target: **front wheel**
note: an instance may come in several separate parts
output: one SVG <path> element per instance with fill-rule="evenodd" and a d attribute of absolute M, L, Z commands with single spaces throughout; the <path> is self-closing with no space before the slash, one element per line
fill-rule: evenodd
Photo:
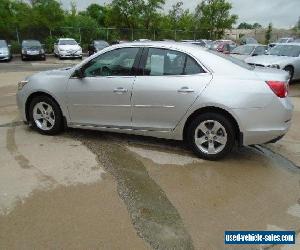
<path fill-rule="evenodd" d="M 294 74 L 294 70 L 292 66 L 288 66 L 283 69 L 289 73 L 289 82 L 290 84 L 293 80 Z"/>
<path fill-rule="evenodd" d="M 187 137 L 188 142 L 194 153 L 198 155 L 200 158 L 208 160 L 217 160 L 222 158 L 226 156 L 232 149 L 235 143 L 235 132 L 232 123 L 228 118 L 223 115 L 215 113 L 206 113 L 198 116 L 192 121 L 188 128 Z"/>
<path fill-rule="evenodd" d="M 51 98 L 47 96 L 38 96 L 33 99 L 30 104 L 29 110 L 30 120 L 32 127 L 42 134 L 52 135 L 57 134 L 62 131 L 63 127 L 63 117 L 60 108 L 56 102 Z"/>

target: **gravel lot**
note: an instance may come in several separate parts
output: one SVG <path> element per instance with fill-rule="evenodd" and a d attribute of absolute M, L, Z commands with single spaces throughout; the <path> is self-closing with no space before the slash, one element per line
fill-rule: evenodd
<path fill-rule="evenodd" d="M 227 248 L 224 244 L 224 230 L 292 230 L 300 233 L 300 84 L 295 83 L 291 88 L 290 94 L 295 106 L 295 110 L 292 128 L 282 140 L 275 144 L 237 149 L 227 158 L 218 162 L 208 162 L 197 158 L 180 142 L 133 136 L 71 129 L 56 137 L 43 136 L 31 130 L 20 121 L 15 101 L 16 83 L 33 72 L 72 65 L 80 61 L 60 60 L 49 58 L 46 62 L 22 62 L 16 59 L 9 63 L 0 63 L 0 249 L 180 249 L 241 249 L 241 246 Z M 252 248 L 246 246 L 242 249 L 300 249 L 299 239 L 298 244 L 290 248 L 279 246 L 259 246 Z"/>

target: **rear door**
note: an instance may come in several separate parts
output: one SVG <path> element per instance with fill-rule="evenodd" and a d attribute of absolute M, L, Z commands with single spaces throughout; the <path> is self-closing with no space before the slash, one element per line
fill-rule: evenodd
<path fill-rule="evenodd" d="M 202 91 L 212 78 L 211 74 L 204 70 L 194 58 L 184 53 L 173 50 L 157 48 L 144 49 L 141 62 L 141 75 L 137 76 L 133 86 L 132 99 L 132 125 L 134 129 L 140 129 L 166 131 L 174 129 L 178 123 Z"/>

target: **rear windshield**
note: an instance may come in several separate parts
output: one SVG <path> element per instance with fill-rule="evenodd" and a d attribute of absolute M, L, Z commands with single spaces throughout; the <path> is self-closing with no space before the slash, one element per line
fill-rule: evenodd
<path fill-rule="evenodd" d="M 7 47 L 7 44 L 5 40 L 0 40 L 0 47 Z"/>
<path fill-rule="evenodd" d="M 254 66 L 252 66 L 246 63 L 241 60 L 235 58 L 228 55 L 223 54 L 215 51 L 207 51 L 209 52 L 220 57 L 229 61 L 245 69 L 249 70 L 253 70 L 254 68 Z"/>
<path fill-rule="evenodd" d="M 278 45 L 274 47 L 267 53 L 270 55 L 283 56 L 294 57 L 298 57 L 300 54 L 300 46 L 294 45 Z"/>

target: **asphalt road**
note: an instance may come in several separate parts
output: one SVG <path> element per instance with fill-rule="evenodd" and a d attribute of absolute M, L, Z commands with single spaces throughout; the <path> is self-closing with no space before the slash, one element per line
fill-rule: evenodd
<path fill-rule="evenodd" d="M 197 158 L 180 142 L 133 136 L 71 129 L 58 136 L 42 136 L 24 125 L 20 120 L 15 102 L 16 83 L 27 75 L 37 71 L 68 66 L 79 61 L 60 61 L 52 58 L 44 62 L 22 62 L 15 60 L 10 63 L 0 63 L 0 249 L 207 249 L 300 249 L 299 242 L 290 248 L 282 246 L 224 246 L 224 230 L 292 230 L 300 233 L 300 84 L 291 85 L 290 94 L 295 105 L 295 113 L 291 130 L 281 141 L 273 145 L 267 145 L 237 149 L 227 158 L 218 162 L 208 162 Z"/>

